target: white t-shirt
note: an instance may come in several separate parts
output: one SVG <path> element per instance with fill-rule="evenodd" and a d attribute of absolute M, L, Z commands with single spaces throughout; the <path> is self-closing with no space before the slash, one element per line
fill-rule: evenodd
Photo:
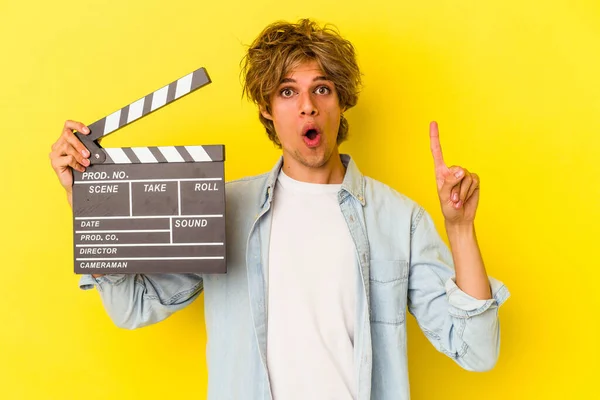
<path fill-rule="evenodd" d="M 268 309 L 267 363 L 274 400 L 315 399 L 356 399 L 355 374 L 353 351 L 356 300 L 355 289 L 358 275 L 355 265 L 355 247 L 336 198 L 341 184 L 315 184 L 297 181 L 287 176 L 281 171 L 274 191 L 272 225 L 270 240 L 269 262 L 267 267 Z"/>

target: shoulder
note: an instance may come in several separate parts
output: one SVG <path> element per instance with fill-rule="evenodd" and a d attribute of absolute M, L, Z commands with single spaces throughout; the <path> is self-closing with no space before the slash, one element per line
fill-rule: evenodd
<path fill-rule="evenodd" d="M 368 202 L 373 202 L 377 204 L 382 202 L 395 204 L 396 205 L 407 209 L 420 208 L 420 205 L 407 196 L 384 183 L 366 176 L 364 177 L 365 185 L 365 195 Z"/>
<path fill-rule="evenodd" d="M 263 174 L 245 177 L 235 180 L 226 182 L 225 186 L 227 190 L 235 191 L 238 190 L 242 190 L 258 186 L 258 187 L 263 186 L 266 182 L 269 173 L 263 173 Z"/>
<path fill-rule="evenodd" d="M 366 176 L 364 177 L 365 185 L 365 196 L 366 202 L 365 207 L 387 215 L 387 217 L 394 219 L 402 219 L 410 222 L 412 231 L 426 212 L 422 206 L 406 195 L 398 191 L 386 184 L 375 179 Z"/>
<path fill-rule="evenodd" d="M 266 186 L 269 173 L 265 173 L 263 174 L 246 177 L 231 181 L 225 182 L 225 191 L 227 202 L 235 202 L 239 201 L 260 203 L 266 192 Z"/>

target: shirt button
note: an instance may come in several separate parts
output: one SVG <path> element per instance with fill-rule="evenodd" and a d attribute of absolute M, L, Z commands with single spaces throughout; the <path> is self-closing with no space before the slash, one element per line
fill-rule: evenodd
<path fill-rule="evenodd" d="M 350 222 L 353 223 L 354 221 L 354 217 L 351 215 L 349 218 Z"/>

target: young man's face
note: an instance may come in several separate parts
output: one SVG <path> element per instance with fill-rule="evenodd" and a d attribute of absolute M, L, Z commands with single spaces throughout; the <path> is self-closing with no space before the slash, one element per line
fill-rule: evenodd
<path fill-rule="evenodd" d="M 287 74 L 277 89 L 271 97 L 271 113 L 261 110 L 264 117 L 273 121 L 275 129 L 283 150 L 284 162 L 288 167 L 297 168 L 307 167 L 312 168 L 326 167 L 333 157 L 338 155 L 337 136 L 342 112 L 333 82 L 329 81 L 315 60 L 298 65 Z"/>

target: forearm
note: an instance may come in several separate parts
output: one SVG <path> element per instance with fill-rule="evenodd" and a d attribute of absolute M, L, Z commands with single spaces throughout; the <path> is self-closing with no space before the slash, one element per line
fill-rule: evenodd
<path fill-rule="evenodd" d="M 446 230 L 448 237 L 454 263 L 456 274 L 456 284 L 465 293 L 477 299 L 484 300 L 491 298 L 491 293 L 489 281 L 479 247 L 476 236 L 475 228 L 473 224 L 458 224 L 454 225 L 446 223 Z"/>
<path fill-rule="evenodd" d="M 439 235 L 430 216 L 424 212 L 414 231 L 413 238 L 408 291 L 410 312 L 416 317 L 420 327 L 437 349 L 448 355 L 465 369 L 479 371 L 490 370 L 497 360 L 499 345 L 499 327 L 497 309 L 509 296 L 508 289 L 500 282 L 487 276 L 477 242 L 473 225 L 463 228 L 446 224 L 446 229 L 451 247 L 447 247 Z"/>

